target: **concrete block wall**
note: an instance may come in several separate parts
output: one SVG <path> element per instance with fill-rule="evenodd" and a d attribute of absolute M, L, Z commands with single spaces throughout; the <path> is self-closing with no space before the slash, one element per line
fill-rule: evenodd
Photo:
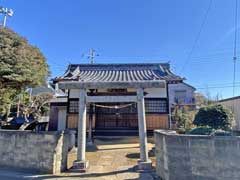
<path fill-rule="evenodd" d="M 207 136 L 185 135 L 180 135 L 176 134 L 172 131 L 164 130 L 156 130 L 155 133 L 156 155 L 157 162 L 156 163 L 156 173 L 164 180 L 240 180 L 240 137 L 228 136 Z"/>
<path fill-rule="evenodd" d="M 59 173 L 67 168 L 67 158 L 68 150 L 71 148 L 72 144 L 70 140 L 75 136 L 70 132 L 37 132 L 37 133 L 29 131 L 20 131 L 4 130 L 0 130 L 0 167 L 9 168 L 46 173 L 58 174 Z"/>

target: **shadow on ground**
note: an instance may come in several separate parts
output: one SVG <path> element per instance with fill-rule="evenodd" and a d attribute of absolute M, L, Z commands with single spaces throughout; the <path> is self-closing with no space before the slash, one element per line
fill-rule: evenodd
<path fill-rule="evenodd" d="M 130 180 L 161 180 L 156 176 L 153 174 L 154 170 L 151 172 L 140 173 L 136 171 L 136 167 L 132 167 L 132 168 L 125 169 L 108 172 L 98 173 L 89 173 L 83 174 L 70 172 L 65 173 L 62 175 L 25 175 L 19 176 L 8 180 L 11 180 L 16 180 L 14 179 L 23 180 L 31 179 L 40 180 L 78 180 L 76 179 L 83 180 Z M 0 179 L 1 177 L 1 172 L 0 174 Z M 9 179 L 7 178 L 6 180 L 7 180 Z"/>
<path fill-rule="evenodd" d="M 130 153 L 126 155 L 127 158 L 134 159 L 139 159 L 140 157 L 140 153 Z M 154 157 L 154 154 L 150 152 L 148 153 L 149 157 Z"/>

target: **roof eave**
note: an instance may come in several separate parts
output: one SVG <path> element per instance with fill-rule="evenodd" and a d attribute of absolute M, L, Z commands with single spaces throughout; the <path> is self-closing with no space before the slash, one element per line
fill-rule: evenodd
<path fill-rule="evenodd" d="M 130 82 L 124 82 L 126 81 L 120 82 L 82 82 L 78 81 L 66 82 L 60 82 L 59 84 L 59 88 L 62 89 L 89 89 L 108 88 L 157 88 L 155 87 L 161 88 L 165 88 L 166 86 L 166 82 L 163 80 L 154 80 L 150 81 L 146 81 Z"/>

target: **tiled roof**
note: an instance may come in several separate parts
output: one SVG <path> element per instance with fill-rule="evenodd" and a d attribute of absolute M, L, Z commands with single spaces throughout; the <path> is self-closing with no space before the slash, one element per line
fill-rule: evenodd
<path fill-rule="evenodd" d="M 167 63 L 151 63 L 146 64 L 142 63 L 143 64 L 137 64 L 70 64 L 66 72 L 61 76 L 55 78 L 54 81 L 71 80 L 77 80 L 85 82 L 100 82 L 98 81 L 107 82 L 113 81 L 116 82 L 131 82 L 136 81 L 157 80 L 180 81 L 184 79 L 174 74 L 170 70 L 170 65 Z"/>

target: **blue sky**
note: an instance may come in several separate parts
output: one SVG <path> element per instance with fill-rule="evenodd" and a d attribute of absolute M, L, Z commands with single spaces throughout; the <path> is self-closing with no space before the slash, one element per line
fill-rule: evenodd
<path fill-rule="evenodd" d="M 233 64 L 232 60 L 233 54 L 234 26 L 234 10 L 235 0 L 214 0 L 198 41 L 190 58 L 188 57 L 198 33 L 208 7 L 210 0 L 195 1 L 191 0 L 98 0 L 70 0 L 66 1 L 62 0 L 0 0 L 0 5 L 14 9 L 15 12 L 14 17 L 8 20 L 7 25 L 14 30 L 29 40 L 31 44 L 38 46 L 42 51 L 46 57 L 50 66 L 53 77 L 62 74 L 65 70 L 68 63 L 89 63 L 88 59 L 81 54 L 88 54 L 90 48 L 94 48 L 99 55 L 96 59 L 96 63 L 125 63 L 148 62 L 171 62 L 172 70 L 176 73 L 181 75 L 187 78 L 187 82 L 198 88 L 198 91 L 205 93 L 209 92 L 212 97 L 218 94 L 224 98 L 232 96 L 232 87 L 214 88 L 212 87 L 232 86 L 233 76 Z M 236 81 L 238 82 L 235 95 L 240 95 L 240 65 L 239 58 L 237 64 L 237 70 Z M 238 58 L 240 53 L 240 42 L 238 39 Z M 240 40 L 240 32 L 238 31 L 239 38 Z"/>

